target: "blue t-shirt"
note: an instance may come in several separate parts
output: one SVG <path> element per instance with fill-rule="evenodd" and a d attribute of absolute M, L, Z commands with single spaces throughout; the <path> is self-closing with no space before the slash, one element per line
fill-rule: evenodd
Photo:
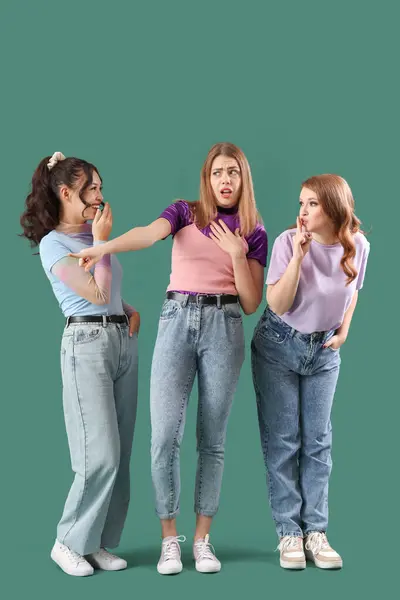
<path fill-rule="evenodd" d="M 64 316 L 115 315 L 122 315 L 124 312 L 121 295 L 122 268 L 117 258 L 111 254 L 111 269 L 112 277 L 110 299 L 109 304 L 102 305 L 94 304 L 78 295 L 66 285 L 51 272 L 52 267 L 60 260 L 65 257 L 71 252 L 76 253 L 83 249 L 94 245 L 92 233 L 82 232 L 74 234 L 67 234 L 53 230 L 42 239 L 39 245 L 39 252 L 43 268 L 52 286 L 53 290 Z"/>

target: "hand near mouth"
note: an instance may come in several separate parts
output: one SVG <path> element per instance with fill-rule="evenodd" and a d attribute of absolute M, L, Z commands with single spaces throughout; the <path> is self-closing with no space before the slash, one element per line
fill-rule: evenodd
<path fill-rule="evenodd" d="M 312 239 L 312 233 L 308 232 L 300 217 L 297 217 L 296 222 L 297 227 L 296 229 L 296 233 L 293 239 L 293 257 L 298 260 L 302 261 L 307 253 L 309 249 Z"/>

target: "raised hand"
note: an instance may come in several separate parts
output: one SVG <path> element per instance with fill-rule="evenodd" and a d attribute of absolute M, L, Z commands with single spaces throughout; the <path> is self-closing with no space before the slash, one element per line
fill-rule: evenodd
<path fill-rule="evenodd" d="M 298 260 L 302 261 L 309 250 L 312 239 L 311 233 L 306 231 L 306 229 L 302 223 L 299 215 L 296 220 L 296 233 L 293 239 L 293 257 Z"/>
<path fill-rule="evenodd" d="M 95 241 L 107 241 L 111 232 L 112 226 L 112 212 L 109 203 L 106 203 L 104 207 L 103 211 L 97 210 L 96 214 L 92 223 L 92 231 L 93 237 Z"/>
<path fill-rule="evenodd" d="M 106 203 L 103 211 L 98 210 L 92 223 L 92 230 L 94 241 L 107 241 L 111 232 L 112 224 L 112 214 L 111 209 L 108 203 Z M 99 245 L 83 249 L 78 253 L 70 253 L 69 256 L 79 259 L 79 266 L 85 267 L 85 271 L 88 271 L 103 257 L 104 253 L 102 245 Z"/>

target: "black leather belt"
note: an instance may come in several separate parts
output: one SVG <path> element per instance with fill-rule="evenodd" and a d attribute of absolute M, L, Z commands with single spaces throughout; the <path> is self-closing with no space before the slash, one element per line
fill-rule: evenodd
<path fill-rule="evenodd" d="M 103 316 L 73 316 L 67 317 L 67 321 L 66 324 L 67 326 L 72 323 L 123 323 L 127 324 L 129 320 L 126 315 L 105 315 Z"/>
<path fill-rule="evenodd" d="M 184 294 L 177 292 L 167 292 L 166 297 L 170 299 L 176 300 L 180 302 L 187 302 L 200 304 L 213 305 L 220 305 L 236 303 L 238 302 L 238 296 L 225 294 L 217 295 L 195 294 L 197 295 Z"/>

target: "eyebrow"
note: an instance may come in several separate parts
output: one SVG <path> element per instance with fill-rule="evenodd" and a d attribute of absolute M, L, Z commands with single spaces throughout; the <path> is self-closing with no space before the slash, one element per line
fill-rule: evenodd
<path fill-rule="evenodd" d="M 236 166 L 231 165 L 233 166 L 228 166 L 227 169 L 235 169 L 240 170 L 240 168 L 239 167 L 235 165 Z M 223 167 L 216 167 L 211 170 L 215 171 L 222 170 L 225 168 Z"/>
<path fill-rule="evenodd" d="M 300 201 L 309 200 L 313 200 L 317 201 L 319 200 L 315 197 L 311 197 L 304 199 L 300 197 L 299 200 Z"/>

